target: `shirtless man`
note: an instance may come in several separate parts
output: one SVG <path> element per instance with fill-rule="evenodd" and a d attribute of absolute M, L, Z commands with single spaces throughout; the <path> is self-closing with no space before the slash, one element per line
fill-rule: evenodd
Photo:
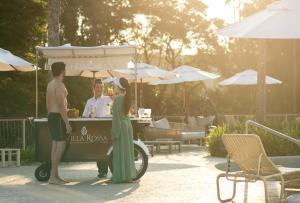
<path fill-rule="evenodd" d="M 51 164 L 51 172 L 49 180 L 49 184 L 63 184 L 67 182 L 60 177 L 58 171 L 58 166 L 65 149 L 66 143 L 66 139 L 67 135 L 71 133 L 72 130 L 68 120 L 67 111 L 67 91 L 63 81 L 65 74 L 65 64 L 62 62 L 53 63 L 51 67 L 53 78 L 48 84 L 47 89 L 46 99 L 46 103 L 48 114 L 48 123 L 50 132 L 52 139 Z"/>

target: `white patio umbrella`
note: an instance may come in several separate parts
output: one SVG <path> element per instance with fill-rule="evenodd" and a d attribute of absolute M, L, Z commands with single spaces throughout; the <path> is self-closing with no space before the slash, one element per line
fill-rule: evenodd
<path fill-rule="evenodd" d="M 249 16 L 245 18 L 239 22 L 235 23 L 217 31 L 217 34 L 225 36 L 241 38 L 269 39 L 300 39 L 300 24 L 295 20 L 300 18 L 300 0 L 280 0 L 282 1 L 277 1 L 270 5 L 265 9 L 261 11 Z"/>
<path fill-rule="evenodd" d="M 186 99 L 187 98 L 186 87 L 186 83 L 189 82 L 203 81 L 208 80 L 212 80 L 217 78 L 220 77 L 219 75 L 201 70 L 197 68 L 191 66 L 185 65 L 183 65 L 178 67 L 171 71 L 172 73 L 176 74 L 176 78 L 168 80 L 163 80 L 155 81 L 148 84 L 153 85 L 163 85 L 174 84 L 183 83 L 184 85 L 184 104 L 186 112 L 186 119 L 188 116 L 188 111 Z"/>
<path fill-rule="evenodd" d="M 159 68 L 153 65 L 142 63 L 138 63 L 136 64 L 137 70 L 137 77 L 138 83 L 146 83 L 157 80 L 162 79 L 175 78 L 176 76 L 175 74 L 171 73 L 170 72 Z M 104 77 L 108 78 L 107 82 L 111 82 L 112 78 L 115 77 L 124 77 L 127 79 L 132 80 L 134 79 L 135 71 L 133 66 L 132 68 L 120 69 L 111 70 L 107 71 L 94 71 L 96 72 L 91 71 L 87 71 L 79 72 L 80 76 L 92 78 L 93 78 L 95 74 L 95 77 Z M 74 73 L 75 75 L 79 73 Z"/>
<path fill-rule="evenodd" d="M 297 22 L 297 19 L 300 19 L 300 0 L 282 0 L 274 3 L 270 5 L 265 9 L 257 13 L 252 15 L 245 18 L 239 22 L 235 23 L 217 31 L 217 34 L 230 37 L 246 38 L 261 39 L 300 39 L 300 23 Z M 260 110 L 264 117 L 265 111 L 265 85 L 264 81 L 265 75 L 265 68 L 263 63 L 258 72 L 258 90 L 260 101 Z M 294 63 L 294 70 L 296 70 L 296 60 Z M 296 105 L 296 98 L 294 95 L 294 104 Z M 296 74 L 294 74 L 294 81 L 296 81 Z M 296 93 L 296 88 L 294 88 L 294 94 Z M 294 55 L 295 53 L 295 47 L 294 49 Z"/>
<path fill-rule="evenodd" d="M 176 76 L 175 74 L 165 70 L 161 69 L 156 66 L 150 64 L 142 63 L 136 63 L 137 77 L 137 82 L 140 83 L 140 103 L 141 107 L 143 105 L 142 98 L 143 93 L 143 89 L 142 87 L 143 83 L 147 83 L 163 79 L 167 79 L 176 78 Z M 123 74 L 123 77 L 127 78 L 128 80 L 132 80 L 132 76 L 135 74 L 135 70 L 132 68 L 129 68 L 125 69 L 115 70 L 117 74 L 118 73 Z"/>
<path fill-rule="evenodd" d="M 89 78 L 94 78 L 92 79 L 98 78 L 102 78 L 119 77 L 126 77 L 129 75 L 127 74 L 123 74 L 120 72 L 113 70 L 106 70 L 92 71 L 86 70 L 82 71 L 76 70 L 67 70 L 66 75 L 67 76 L 79 76 Z M 133 77 L 133 81 L 135 79 L 134 76 L 130 76 Z"/>
<path fill-rule="evenodd" d="M 220 85 L 225 86 L 250 86 L 257 85 L 258 76 L 257 71 L 250 69 L 243 71 L 234 75 L 231 77 L 220 82 L 219 83 Z M 267 85 L 271 85 L 280 84 L 283 82 L 269 76 L 266 76 L 265 81 Z M 249 99 L 250 102 L 251 100 L 251 108 L 249 108 L 252 112 L 254 106 L 252 104 L 254 103 L 255 99 L 255 94 L 253 94 L 253 90 L 254 89 L 250 88 Z"/>
<path fill-rule="evenodd" d="M 136 64 L 137 72 L 137 79 L 139 83 L 147 83 L 158 80 L 164 79 L 168 79 L 175 78 L 176 76 L 176 75 L 168 71 L 161 69 L 156 66 L 150 64 L 142 63 L 138 63 Z M 135 70 L 133 68 L 129 68 L 127 69 L 123 69 L 117 70 L 115 71 L 123 74 L 127 74 L 127 77 L 130 78 L 130 75 L 134 75 L 135 74 Z"/>
<path fill-rule="evenodd" d="M 78 76 L 89 78 L 100 78 L 109 77 L 111 76 L 108 71 L 102 70 L 104 71 L 80 71 Z"/>
<path fill-rule="evenodd" d="M 32 64 L 21 58 L 12 54 L 12 53 L 4 49 L 0 48 L 0 71 L 21 71 L 25 72 L 29 71 L 33 71 L 35 70 Z"/>
<path fill-rule="evenodd" d="M 249 69 L 242 72 L 236 74 L 231 77 L 220 82 L 219 83 L 219 84 L 224 86 L 235 85 L 256 85 L 257 83 L 257 71 L 250 69 Z M 266 76 L 266 77 L 265 81 L 267 85 L 281 84 L 283 82 L 269 76 Z"/>
<path fill-rule="evenodd" d="M 117 78 L 118 77 L 108 77 L 102 81 L 104 82 L 102 83 L 110 84 L 108 83 L 113 83 Z M 134 76 L 131 76 L 126 78 L 129 82 L 129 83 L 134 82 L 134 78 L 135 80 Z"/>
<path fill-rule="evenodd" d="M 154 85 L 158 85 L 175 84 L 188 82 L 192 82 L 199 81 L 216 79 L 216 78 L 220 77 L 219 75 L 212 73 L 200 70 L 200 69 L 191 66 L 185 65 L 181 65 L 170 72 L 176 75 L 176 78 L 171 79 L 167 80 L 158 80 L 150 83 L 148 84 Z"/>

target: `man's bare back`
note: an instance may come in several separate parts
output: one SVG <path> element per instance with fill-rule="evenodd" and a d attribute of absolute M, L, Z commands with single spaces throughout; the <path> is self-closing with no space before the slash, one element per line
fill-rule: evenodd
<path fill-rule="evenodd" d="M 61 113 L 62 107 L 59 105 L 63 105 L 61 103 L 62 101 L 65 109 L 66 111 L 67 109 L 67 91 L 65 85 L 60 81 L 54 79 L 48 83 L 46 96 L 46 100 L 47 110 L 49 114 L 50 112 L 57 113 Z"/>

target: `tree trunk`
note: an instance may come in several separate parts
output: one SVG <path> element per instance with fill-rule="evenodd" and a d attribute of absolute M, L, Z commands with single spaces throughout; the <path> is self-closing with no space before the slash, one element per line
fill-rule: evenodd
<path fill-rule="evenodd" d="M 60 0 L 48 0 L 48 46 L 58 46 L 60 45 L 59 34 L 59 24 L 60 6 Z"/>
<path fill-rule="evenodd" d="M 266 40 L 263 40 L 258 43 L 261 43 L 261 54 L 259 58 L 260 63 L 258 65 L 257 92 L 257 120 L 261 122 L 261 121 L 265 121 L 266 105 L 266 84 L 265 80 L 266 76 L 266 54 L 267 44 Z"/>
<path fill-rule="evenodd" d="M 60 45 L 59 34 L 59 24 L 60 6 L 60 0 L 48 0 L 48 40 L 48 46 L 58 46 Z M 50 69 L 50 67 L 47 68 L 49 68 L 48 75 L 48 80 L 49 82 L 52 78 L 52 75 Z"/>

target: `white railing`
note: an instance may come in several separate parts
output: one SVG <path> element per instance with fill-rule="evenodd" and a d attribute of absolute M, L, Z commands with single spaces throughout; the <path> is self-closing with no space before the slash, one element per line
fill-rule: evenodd
<path fill-rule="evenodd" d="M 245 120 L 247 120 L 255 118 L 255 115 L 253 114 L 222 114 L 222 113 L 217 116 L 224 119 L 225 121 L 229 120 L 230 121 L 234 119 L 235 120 L 241 121 L 244 123 Z M 293 120 L 298 117 L 300 117 L 300 114 L 283 114 L 277 113 L 279 114 L 268 114 L 265 116 L 267 120 L 268 119 L 277 119 L 282 121 L 286 121 Z M 173 116 L 167 115 L 157 115 L 153 114 L 152 117 L 155 120 L 160 119 L 165 117 L 168 118 L 176 120 L 183 120 L 185 119 L 185 115 L 171 115 Z M 199 115 L 197 116 L 202 116 L 200 115 Z"/>
<path fill-rule="evenodd" d="M 266 126 L 251 120 L 247 120 L 245 124 L 245 131 L 247 135 L 249 132 L 249 127 L 250 125 L 265 130 L 265 131 L 277 136 L 281 138 L 285 139 L 294 143 L 298 145 L 300 145 L 300 140 L 298 140 L 292 137 L 280 132 L 270 128 Z"/>
<path fill-rule="evenodd" d="M 265 117 L 267 119 L 278 119 L 286 121 L 292 120 L 298 117 L 300 117 L 300 114 L 283 114 L 277 113 L 279 114 L 266 114 Z M 224 115 L 220 114 L 226 118 L 235 118 L 239 120 L 250 119 L 255 118 L 255 115 L 253 114 L 222 114 Z"/>
<path fill-rule="evenodd" d="M 33 133 L 31 125 L 29 120 L 27 119 L 0 119 L 0 148 L 20 148 L 25 149 L 27 144 L 32 144 L 33 142 Z"/>

